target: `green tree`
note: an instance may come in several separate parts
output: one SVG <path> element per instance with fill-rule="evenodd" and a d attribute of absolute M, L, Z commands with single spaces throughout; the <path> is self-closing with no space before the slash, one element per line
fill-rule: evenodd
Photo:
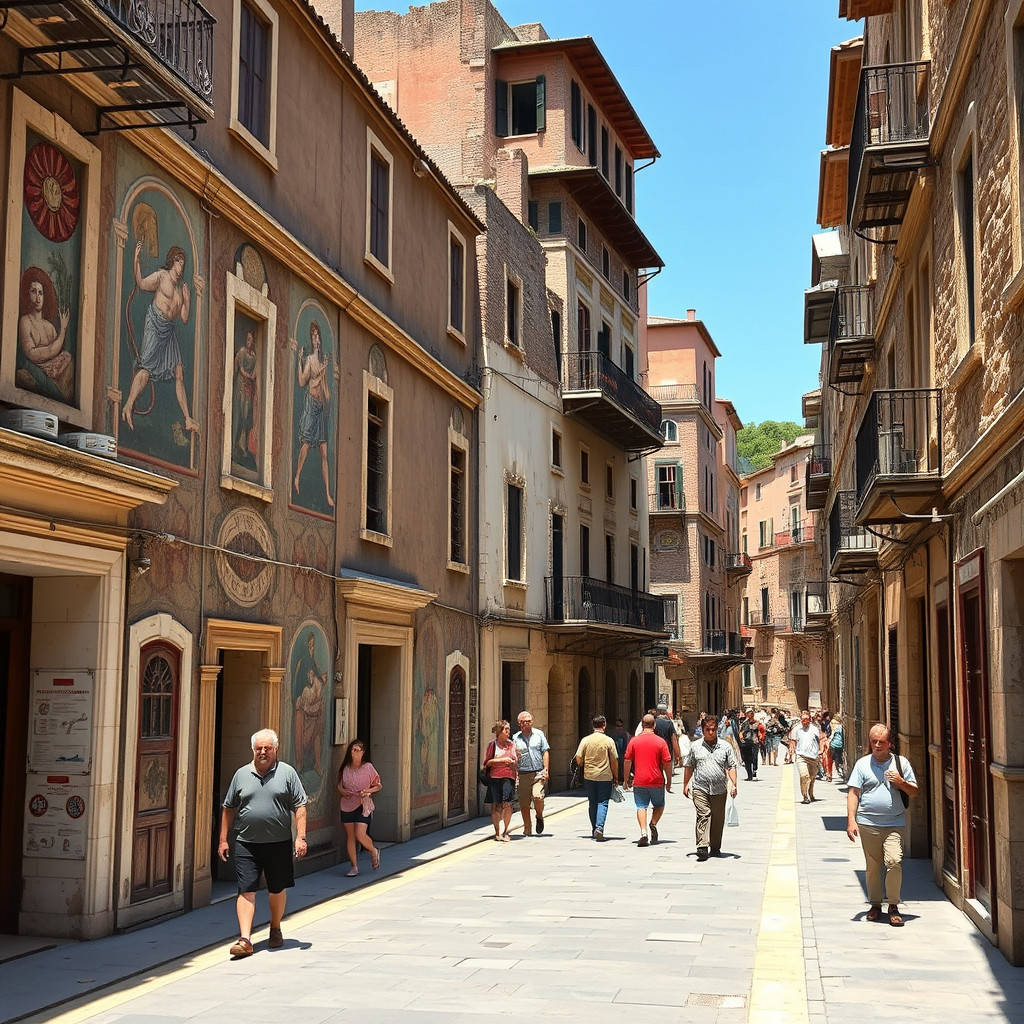
<path fill-rule="evenodd" d="M 737 434 L 737 455 L 748 463 L 750 472 L 765 468 L 771 464 L 772 457 L 781 449 L 783 443 L 789 444 L 807 430 L 794 422 L 766 420 L 759 424 L 753 423 L 742 428 Z"/>

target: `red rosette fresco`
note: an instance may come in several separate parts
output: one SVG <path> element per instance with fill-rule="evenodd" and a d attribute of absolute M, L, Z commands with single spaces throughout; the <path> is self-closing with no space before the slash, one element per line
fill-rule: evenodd
<path fill-rule="evenodd" d="M 47 142 L 38 142 L 26 154 L 24 177 L 24 201 L 33 223 L 44 237 L 56 244 L 70 239 L 78 223 L 80 212 L 80 195 L 79 186 L 73 167 L 67 158 L 58 148 Z"/>

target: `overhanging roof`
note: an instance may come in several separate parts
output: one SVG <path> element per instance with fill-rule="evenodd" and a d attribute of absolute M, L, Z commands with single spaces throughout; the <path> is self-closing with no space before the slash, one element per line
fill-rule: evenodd
<path fill-rule="evenodd" d="M 558 180 L 578 203 L 587 216 L 627 262 L 635 268 L 664 267 L 664 262 L 598 169 L 593 167 L 555 167 L 529 171 L 530 178 L 537 180 Z"/>
<path fill-rule="evenodd" d="M 847 213 L 849 145 L 839 149 L 827 149 L 821 152 L 817 221 L 822 228 L 832 228 L 846 223 Z"/>
<path fill-rule="evenodd" d="M 651 159 L 659 157 L 660 153 L 592 37 L 586 37 L 501 43 L 492 51 L 501 55 L 530 55 L 549 52 L 565 54 L 576 68 L 586 87 L 634 159 Z"/>
<path fill-rule="evenodd" d="M 849 146 L 852 134 L 859 88 L 863 49 L 863 37 L 858 37 L 831 48 L 826 137 L 826 143 L 831 147 Z"/>

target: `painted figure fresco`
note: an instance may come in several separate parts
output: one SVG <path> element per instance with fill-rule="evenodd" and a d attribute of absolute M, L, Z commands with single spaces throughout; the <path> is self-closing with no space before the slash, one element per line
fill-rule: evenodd
<path fill-rule="evenodd" d="M 300 339 L 297 350 L 293 410 L 293 436 L 298 445 L 292 482 L 292 504 L 325 515 L 331 515 L 335 506 L 330 480 L 330 448 L 333 437 L 333 421 L 331 380 L 332 372 L 331 342 L 327 318 L 316 304 L 308 302 L 303 304 L 296 327 L 296 337 Z M 312 448 L 318 454 L 319 474 L 303 471 Z"/>
<path fill-rule="evenodd" d="M 197 363 L 197 338 L 201 336 L 201 279 L 197 272 L 193 225 L 176 195 L 156 179 L 146 178 L 131 187 L 125 201 L 124 236 L 119 236 L 120 263 L 116 271 L 121 294 L 117 325 L 121 344 L 115 358 L 116 381 L 122 397 L 120 445 L 168 466 L 195 470 L 197 458 L 196 440 L 201 426 L 192 414 Z"/>
<path fill-rule="evenodd" d="M 442 667 L 440 663 L 440 647 L 437 622 L 429 619 L 421 627 L 417 638 L 414 677 L 413 706 L 415 710 L 413 764 L 413 806 L 421 806 L 440 802 L 442 785 L 441 766 L 443 747 L 443 716 L 438 694 L 437 676 Z"/>
<path fill-rule="evenodd" d="M 58 147 L 28 129 L 24 172 L 21 251 L 21 278 L 15 382 L 19 388 L 71 405 L 76 405 L 76 374 L 78 343 L 79 282 L 76 273 L 81 264 L 82 244 L 80 216 L 82 201 L 80 190 L 81 164 Z"/>
<path fill-rule="evenodd" d="M 256 322 L 236 311 L 235 322 L 236 348 L 233 367 L 232 411 L 231 434 L 231 459 L 233 468 L 255 472 L 258 467 L 261 446 L 260 439 L 260 367 L 261 357 L 257 342 L 258 326 Z M 237 340 L 240 336 L 244 339 L 239 344 Z"/>
<path fill-rule="evenodd" d="M 328 712 L 330 697 L 330 653 L 323 630 L 315 623 L 307 623 L 300 628 L 293 644 L 290 662 L 292 688 L 293 765 L 300 776 L 311 805 L 312 818 L 322 817 L 327 808 L 327 791 L 332 788 L 325 784 L 325 769 L 329 769 L 329 736 L 330 716 Z"/>

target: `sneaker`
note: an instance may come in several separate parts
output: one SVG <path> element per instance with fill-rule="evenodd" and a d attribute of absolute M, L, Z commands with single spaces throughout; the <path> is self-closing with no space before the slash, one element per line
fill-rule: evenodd
<path fill-rule="evenodd" d="M 706 861 L 709 855 L 709 851 L 708 847 L 697 847 L 697 857 L 698 861 Z"/>
<path fill-rule="evenodd" d="M 280 927 L 271 927 L 269 933 L 268 944 L 268 948 L 278 948 L 282 946 L 284 941 L 282 931 Z"/>
<path fill-rule="evenodd" d="M 538 814 L 536 817 L 536 834 L 539 835 L 543 832 L 544 826 L 544 820 L 543 816 Z"/>
<path fill-rule="evenodd" d="M 649 839 L 647 834 L 642 834 L 638 842 L 638 847 L 647 847 L 649 844 Z"/>
<path fill-rule="evenodd" d="M 229 952 L 232 957 L 237 958 L 244 958 L 253 955 L 253 947 L 250 940 L 241 936 L 230 948 Z"/>
<path fill-rule="evenodd" d="M 653 844 L 658 841 L 659 836 L 657 827 L 652 823 L 650 826 L 650 839 Z"/>

